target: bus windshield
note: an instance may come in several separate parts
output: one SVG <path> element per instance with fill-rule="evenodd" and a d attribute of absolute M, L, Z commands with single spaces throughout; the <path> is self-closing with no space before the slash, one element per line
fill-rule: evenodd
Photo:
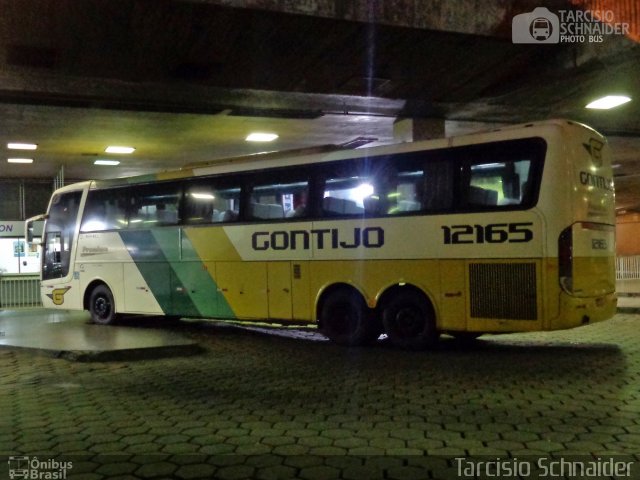
<path fill-rule="evenodd" d="M 48 218 L 46 222 L 44 236 L 44 252 L 42 270 L 42 280 L 66 277 L 68 273 L 78 213 L 82 191 L 57 194 L 52 199 Z"/>

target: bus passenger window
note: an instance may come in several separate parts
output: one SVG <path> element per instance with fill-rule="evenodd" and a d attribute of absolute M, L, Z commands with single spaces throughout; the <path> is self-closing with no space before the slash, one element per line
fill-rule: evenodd
<path fill-rule="evenodd" d="M 328 216 L 357 215 L 363 215 L 365 212 L 365 199 L 367 199 L 367 210 L 373 210 L 377 208 L 376 204 L 378 199 L 376 192 L 370 178 L 362 176 L 345 176 L 341 177 L 328 178 L 325 183 L 322 206 L 324 214 Z"/>
<path fill-rule="evenodd" d="M 467 202 L 469 206 L 492 207 L 503 207 L 522 205 L 529 183 L 530 160 L 516 160 L 518 161 L 487 162 L 470 165 L 470 182 L 467 192 Z"/>
<path fill-rule="evenodd" d="M 308 182 L 306 180 L 278 183 L 256 184 L 252 189 L 250 197 L 250 218 L 262 220 L 274 220 L 288 218 L 303 218 L 307 216 Z"/>
<path fill-rule="evenodd" d="M 396 184 L 386 193 L 387 213 L 391 215 L 401 214 L 409 212 L 419 211 L 422 209 L 421 200 L 421 186 L 423 182 L 423 171 L 398 172 L 396 179 Z"/>
<path fill-rule="evenodd" d="M 237 221 L 239 210 L 241 189 L 238 182 L 225 179 L 213 179 L 205 178 L 195 180 L 187 183 L 185 191 L 184 222 L 188 224 L 200 224 L 221 223 Z"/>
<path fill-rule="evenodd" d="M 129 228 L 149 228 L 157 226 L 174 225 L 178 224 L 178 211 L 181 194 L 180 184 L 172 182 L 170 183 L 160 183 L 148 185 L 144 185 L 132 189 L 129 214 Z"/>
<path fill-rule="evenodd" d="M 80 230 L 82 232 L 113 230 L 125 228 L 126 224 L 126 208 L 127 190 L 122 188 L 112 188 L 103 190 L 93 190 L 89 191 Z"/>

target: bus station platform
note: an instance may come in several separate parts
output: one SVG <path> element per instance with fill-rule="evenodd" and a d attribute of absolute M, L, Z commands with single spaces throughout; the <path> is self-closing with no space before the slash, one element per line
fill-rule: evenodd
<path fill-rule="evenodd" d="M 126 325 L 106 326 L 91 324 L 89 316 L 86 312 L 73 312 L 35 308 L 22 310 L 0 310 L 0 347 L 11 347 L 32 350 L 45 355 L 79 361 L 99 361 L 149 359 L 180 355 L 188 355 L 200 352 L 197 343 L 170 329 L 142 328 L 154 325 L 149 321 L 138 321 L 135 328 Z M 160 318 L 159 323 L 166 325 L 166 321 Z"/>
<path fill-rule="evenodd" d="M 281 480 L 368 479 L 374 480 L 490 478 L 459 471 L 461 465 L 471 470 L 473 462 L 502 461 L 531 469 L 531 475 L 504 475 L 499 478 L 588 478 L 581 475 L 536 475 L 538 462 L 570 465 L 622 466 L 624 475 L 592 478 L 640 478 L 640 314 L 618 313 L 613 319 L 565 331 L 483 336 L 472 345 L 463 345 L 446 336 L 432 351 L 400 351 L 383 339 L 371 347 L 345 348 L 332 344 L 312 329 L 260 328 L 199 321 L 163 322 L 161 318 L 138 319 L 113 327 L 87 325 L 85 316 L 75 313 L 0 312 L 0 330 L 5 332 L 0 350 L 0 423 L 6 426 L 0 433 L 0 478 L 17 477 L 19 462 L 38 461 L 39 473 L 55 473 L 50 465 L 67 465 L 67 476 L 45 477 L 93 480 L 156 479 L 210 480 Z M 141 348 L 139 335 L 165 335 L 175 339 L 173 331 L 197 342 L 203 349 L 199 355 L 129 360 L 74 362 L 32 353 L 36 345 L 44 345 L 52 351 L 70 351 L 67 342 L 103 352 L 115 346 Z M 78 330 L 60 345 L 65 331 L 73 326 Z M 27 337 L 36 330 L 42 335 L 28 343 Z M 29 349 L 8 347 L 8 343 L 30 345 Z M 36 329 L 36 322 L 51 323 L 43 330 Z"/>

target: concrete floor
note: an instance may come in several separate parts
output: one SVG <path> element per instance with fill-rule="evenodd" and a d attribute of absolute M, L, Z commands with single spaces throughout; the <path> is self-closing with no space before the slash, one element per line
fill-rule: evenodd
<path fill-rule="evenodd" d="M 32 349 L 0 347 L 0 479 L 24 457 L 71 462 L 67 477 L 74 480 L 164 478 L 199 479 L 431 479 L 473 478 L 458 473 L 456 459 L 477 460 L 516 459 L 533 467 L 539 459 L 563 458 L 584 462 L 600 458 L 629 463 L 631 475 L 606 478 L 640 478 L 640 314 L 619 314 L 609 321 L 565 331 L 483 337 L 468 349 L 447 338 L 432 352 L 397 351 L 384 342 L 369 348 L 347 349 L 330 344 L 314 331 L 251 329 L 196 322 L 164 324 L 158 332 L 152 328 L 154 320 L 135 320 L 129 327 L 96 327 L 84 324 L 86 317 L 44 314 L 47 337 L 68 320 L 78 327 L 77 339 L 87 338 L 99 350 L 109 343 L 102 335 L 120 338 L 116 345 L 129 345 L 127 337 L 139 334 L 179 335 L 202 346 L 202 354 L 170 358 L 75 362 L 35 354 Z M 0 319 L 18 321 L 32 314 L 2 312 Z M 34 325 L 26 321 L 24 332 L 33 332 Z M 10 333 L 1 338 L 6 346 Z"/>
<path fill-rule="evenodd" d="M 640 309 L 640 280 L 634 279 L 632 280 L 618 280 L 616 283 L 616 290 L 618 294 L 618 307 L 628 309 Z"/>
<path fill-rule="evenodd" d="M 195 342 L 176 332 L 159 329 L 132 328 L 122 325 L 106 327 L 89 323 L 89 315 L 85 312 L 70 312 L 57 310 L 29 309 L 27 310 L 0 310 L 0 347 L 11 347 L 27 349 L 40 353 L 76 360 L 89 361 L 142 358 L 153 358 L 170 355 L 178 355 L 197 352 L 197 346 Z"/>

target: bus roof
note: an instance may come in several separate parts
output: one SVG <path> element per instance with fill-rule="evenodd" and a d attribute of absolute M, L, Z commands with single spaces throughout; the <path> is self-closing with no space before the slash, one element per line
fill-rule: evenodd
<path fill-rule="evenodd" d="M 263 168 L 283 167 L 319 163 L 352 158 L 381 156 L 398 153 L 405 153 L 422 150 L 429 150 L 495 141 L 501 139 L 519 138 L 525 136 L 522 132 L 527 131 L 526 136 L 540 135 L 543 129 L 563 127 L 587 128 L 600 137 L 601 135 L 586 125 L 566 119 L 552 119 L 543 121 L 508 126 L 444 138 L 353 149 L 335 145 L 329 145 L 300 149 L 259 153 L 192 164 L 179 169 L 143 175 L 105 180 L 82 182 L 64 187 L 63 190 L 83 188 L 89 183 L 89 188 L 103 188 L 139 184 L 209 175 L 257 170 Z"/>

